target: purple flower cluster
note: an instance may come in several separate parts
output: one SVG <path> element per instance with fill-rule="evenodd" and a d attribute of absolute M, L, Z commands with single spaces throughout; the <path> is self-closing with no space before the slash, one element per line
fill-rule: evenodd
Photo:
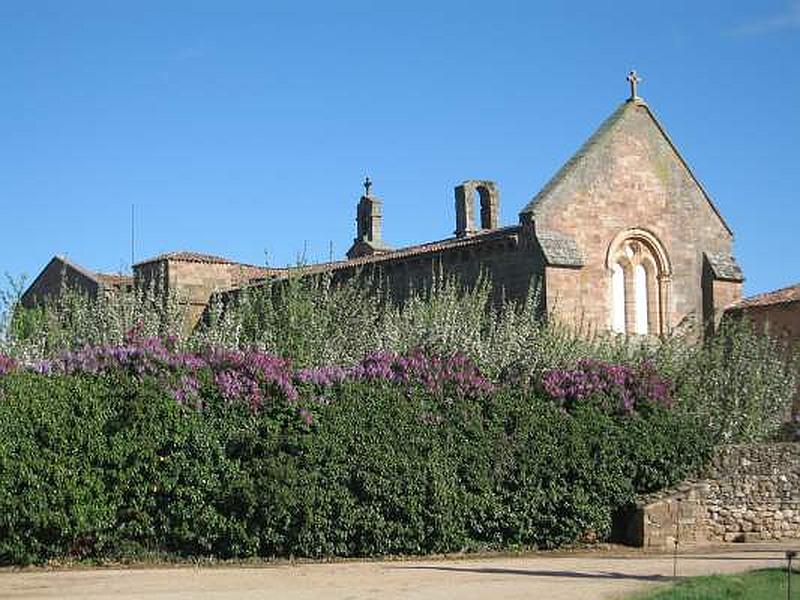
<path fill-rule="evenodd" d="M 135 377 L 153 377 L 183 405 L 202 408 L 202 399 L 209 393 L 215 393 L 225 400 L 244 402 L 255 412 L 267 403 L 286 402 L 295 406 L 301 419 L 307 423 L 311 422 L 311 413 L 301 407 L 299 387 L 304 397 L 317 399 L 317 403 L 328 403 L 324 389 L 348 381 L 374 381 L 409 386 L 419 385 L 436 394 L 450 394 L 462 397 L 490 393 L 494 388 L 469 358 L 459 354 L 448 357 L 431 356 L 418 349 L 403 355 L 389 352 L 374 352 L 352 367 L 328 366 L 295 370 L 289 360 L 254 350 L 245 351 L 210 348 L 197 352 L 181 352 L 173 339 L 141 338 L 137 329 L 126 335 L 123 344 L 116 346 L 88 346 L 82 349 L 65 353 L 54 359 L 26 366 L 29 370 L 45 375 L 80 374 L 101 375 L 119 372 Z M 17 366 L 12 359 L 0 355 L 0 375 Z"/>
<path fill-rule="evenodd" d="M 154 376 L 170 391 L 179 403 L 200 406 L 202 381 L 210 381 L 225 400 L 244 400 L 254 410 L 259 409 L 268 398 L 280 398 L 293 402 L 299 398 L 293 382 L 291 362 L 269 354 L 253 351 L 247 352 L 211 349 L 197 353 L 177 351 L 173 340 L 156 338 L 138 339 L 126 336 L 126 342 L 119 346 L 98 346 L 65 353 L 54 360 L 40 362 L 31 366 L 31 370 L 43 374 L 72 374 L 81 373 L 97 375 L 121 370 L 135 376 Z"/>
<path fill-rule="evenodd" d="M 669 407 L 672 403 L 672 383 L 659 375 L 650 363 L 644 363 L 635 367 L 619 364 L 611 364 L 595 360 L 581 360 L 575 369 L 558 369 L 545 372 L 542 378 L 541 384 L 543 391 L 568 411 L 581 401 L 592 397 L 600 399 L 604 408 L 620 414 L 630 414 L 646 406 L 659 405 Z"/>
<path fill-rule="evenodd" d="M 491 382 L 482 375 L 476 365 L 466 356 L 459 354 L 447 357 L 431 356 L 418 349 L 403 355 L 384 351 L 372 353 L 355 366 L 348 368 L 337 366 L 318 367 L 298 370 L 295 376 L 296 382 L 307 383 L 322 387 L 328 387 L 346 381 L 382 381 L 406 385 L 411 384 L 421 385 L 431 393 L 440 394 L 452 389 L 459 396 L 473 396 L 492 392 L 494 388 Z"/>
<path fill-rule="evenodd" d="M 12 371 L 16 368 L 16 363 L 13 359 L 2 354 L 0 354 L 0 376 L 4 375 Z"/>
<path fill-rule="evenodd" d="M 202 353 L 187 355 L 199 364 L 210 369 L 214 374 L 215 383 L 222 396 L 227 399 L 246 398 L 253 408 L 258 408 L 263 400 L 262 387 L 267 386 L 279 392 L 281 396 L 292 402 L 298 401 L 299 396 L 293 382 L 293 369 L 290 361 L 263 352 L 213 349 L 209 349 Z"/>
<path fill-rule="evenodd" d="M 65 352 L 55 359 L 34 364 L 32 370 L 44 374 L 73 374 L 77 373 L 100 374 L 115 370 L 125 370 L 137 375 L 159 375 L 167 368 L 180 366 L 182 355 L 176 353 L 169 341 L 163 341 L 159 338 L 149 338 L 142 340 L 129 341 L 120 346 L 88 346 L 77 351 Z"/>

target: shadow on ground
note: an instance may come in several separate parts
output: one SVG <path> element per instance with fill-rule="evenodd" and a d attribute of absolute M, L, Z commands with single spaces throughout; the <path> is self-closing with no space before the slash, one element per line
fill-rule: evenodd
<path fill-rule="evenodd" d="M 637 575 L 615 572 L 587 572 L 552 570 L 533 570 L 502 568 L 458 567 L 434 566 L 402 566 L 395 568 L 403 570 L 426 570 L 469 573 L 511 575 L 542 577 L 574 578 L 583 579 L 602 579 L 633 580 L 653 582 L 661 582 L 672 581 L 671 577 L 660 575 Z"/>

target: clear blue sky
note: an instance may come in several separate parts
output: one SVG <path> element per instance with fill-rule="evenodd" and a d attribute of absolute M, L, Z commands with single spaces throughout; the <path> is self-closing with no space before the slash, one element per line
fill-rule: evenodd
<path fill-rule="evenodd" d="M 634 66 L 644 79 L 639 91 L 658 115 L 736 233 L 736 253 L 746 273 L 748 294 L 800 281 L 800 0 L 703 2 L 519 2 L 237 1 L 147 2 L 0 0 L 0 271 L 35 276 L 52 254 L 61 253 L 90 268 L 115 272 L 129 268 L 131 203 L 136 203 L 137 260 L 168 250 L 187 249 L 225 255 L 248 263 L 279 265 L 294 262 L 305 246 L 310 261 L 344 255 L 354 236 L 355 207 L 366 172 L 375 180 L 374 192 L 384 199 L 384 235 L 394 247 L 448 237 L 454 228 L 453 186 L 468 178 L 496 179 L 501 187 L 503 224 L 515 223 L 518 211 L 629 93 L 625 75 Z"/>

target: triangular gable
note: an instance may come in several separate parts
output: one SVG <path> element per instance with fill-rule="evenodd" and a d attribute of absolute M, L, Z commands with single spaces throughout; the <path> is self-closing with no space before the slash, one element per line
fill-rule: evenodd
<path fill-rule="evenodd" d="M 102 284 L 97 274 L 71 261 L 65 257 L 60 255 L 55 255 L 47 264 L 28 287 L 21 297 L 20 300 L 23 306 L 31 306 L 35 304 L 40 296 L 46 295 L 46 290 L 39 289 L 44 285 L 44 281 L 48 275 L 56 270 L 60 273 L 54 278 L 66 284 L 71 280 L 69 279 L 82 278 L 88 281 L 94 286 L 99 288 Z M 62 281 L 62 270 L 65 276 Z"/>
<path fill-rule="evenodd" d="M 643 109 L 661 134 L 692 181 L 697 187 L 727 232 L 732 236 L 733 232 L 723 217 L 713 201 L 693 172 L 659 121 L 646 103 L 638 98 L 623 103 L 615 112 L 611 114 L 581 147 L 557 172 L 522 210 L 519 215 L 521 220 L 535 220 L 538 213 L 543 210 L 555 195 L 562 182 L 570 176 L 593 150 L 601 144 L 625 114 L 630 110 Z"/>

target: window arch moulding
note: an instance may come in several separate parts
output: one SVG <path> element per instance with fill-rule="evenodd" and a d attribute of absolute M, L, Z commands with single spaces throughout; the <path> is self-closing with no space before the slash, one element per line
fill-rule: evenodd
<path fill-rule="evenodd" d="M 672 272 L 670 261 L 662 243 L 652 232 L 641 228 L 625 229 L 617 234 L 609 245 L 606 258 L 610 295 L 610 304 L 608 310 L 611 330 L 617 333 L 644 335 L 666 335 L 668 327 L 670 288 Z"/>

